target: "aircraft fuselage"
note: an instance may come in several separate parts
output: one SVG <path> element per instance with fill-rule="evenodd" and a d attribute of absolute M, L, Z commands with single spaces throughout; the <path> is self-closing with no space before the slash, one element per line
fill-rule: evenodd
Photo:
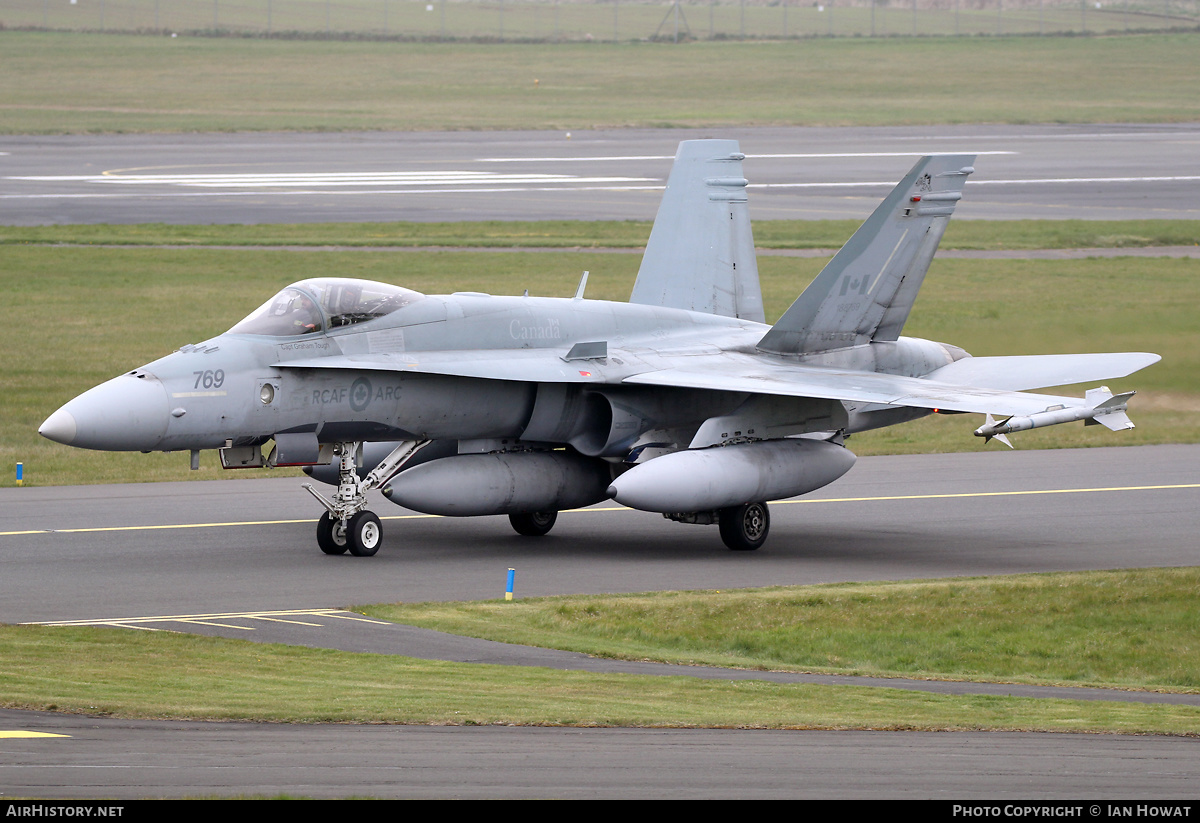
<path fill-rule="evenodd" d="M 611 443 L 610 432 L 583 431 L 590 425 L 624 426 L 633 440 L 650 428 L 687 429 L 714 415 L 730 413 L 747 398 L 741 392 L 710 392 L 611 385 L 622 372 L 643 372 L 649 363 L 670 365 L 730 351 L 751 351 L 767 327 L 754 322 L 657 307 L 603 301 L 471 295 L 429 296 L 415 305 L 370 322 L 297 338 L 228 333 L 181 349 L 88 391 L 61 409 L 62 442 L 85 448 L 108 450 L 171 451 L 258 445 L 280 433 L 311 432 L 320 441 L 528 439 L 531 422 L 537 442 L 577 442 L 583 452 L 615 457 L 627 443 Z M 938 343 L 904 338 L 894 343 L 859 346 L 800 358 L 808 364 L 918 376 L 949 363 L 963 353 Z M 486 350 L 499 356 L 547 349 L 566 357 L 574 344 L 594 340 L 607 343 L 606 356 L 573 360 L 558 358 L 557 384 L 511 378 L 501 360 L 490 378 L 486 364 L 471 363 L 471 353 Z M 442 358 L 463 351 L 462 375 L 405 370 L 320 368 L 321 359 L 388 353 L 400 368 L 432 351 Z M 613 407 L 634 409 L 630 420 L 612 421 Z M 850 408 L 859 428 L 871 428 L 861 409 Z M 551 421 L 533 419 L 540 400 Z M 591 394 L 604 394 L 611 407 L 589 400 Z"/>

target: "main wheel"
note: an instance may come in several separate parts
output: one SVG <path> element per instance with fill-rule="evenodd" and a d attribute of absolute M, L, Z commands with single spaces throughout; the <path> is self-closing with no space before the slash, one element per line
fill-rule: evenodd
<path fill-rule="evenodd" d="M 736 551 L 750 551 L 758 549 L 765 541 L 768 534 L 770 519 L 766 502 L 755 502 L 721 509 L 719 513 L 719 526 L 722 540 L 729 549 Z"/>
<path fill-rule="evenodd" d="M 541 512 L 516 514 L 509 514 L 510 522 L 515 531 L 519 534 L 527 536 L 542 536 L 548 533 L 556 523 L 557 511 L 550 510 Z"/>
<path fill-rule="evenodd" d="M 317 526 L 317 542 L 323 553 L 330 555 L 339 555 L 345 553 L 349 547 L 347 538 L 345 521 L 335 519 L 327 512 L 320 517 Z"/>
<path fill-rule="evenodd" d="M 349 550 L 352 555 L 362 557 L 375 555 L 382 540 L 382 530 L 380 520 L 372 511 L 362 511 L 352 516 L 346 524 L 346 532 Z"/>

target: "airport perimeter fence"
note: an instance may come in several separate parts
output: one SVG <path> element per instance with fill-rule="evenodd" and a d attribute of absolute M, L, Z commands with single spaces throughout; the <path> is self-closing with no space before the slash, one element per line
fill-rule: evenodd
<path fill-rule="evenodd" d="M 516 42 L 756 39 L 905 36 L 1111 34 L 1200 28 L 1200 0 L 684 0 L 654 3 L 629 0 L 0 0 L 0 28 L 319 38 L 508 41 Z"/>

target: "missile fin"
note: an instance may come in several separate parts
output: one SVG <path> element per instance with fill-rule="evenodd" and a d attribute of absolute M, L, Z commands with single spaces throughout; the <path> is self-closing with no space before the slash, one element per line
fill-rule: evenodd
<path fill-rule="evenodd" d="M 1105 426 L 1110 430 L 1115 431 L 1135 428 L 1135 426 L 1124 411 L 1118 411 L 1105 414 L 1099 414 L 1093 418 L 1097 422 Z"/>
<path fill-rule="evenodd" d="M 1014 448 L 1006 435 L 996 430 L 1005 423 L 998 424 L 989 412 L 985 417 L 985 424 L 975 431 L 975 436 L 981 436 L 985 438 L 985 444 L 989 442 L 993 439 L 1000 441 L 1011 449 Z"/>

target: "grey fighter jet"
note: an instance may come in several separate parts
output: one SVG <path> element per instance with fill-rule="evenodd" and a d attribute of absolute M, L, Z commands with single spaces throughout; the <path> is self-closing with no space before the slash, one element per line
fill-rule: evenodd
<path fill-rule="evenodd" d="M 682 142 L 628 304 L 585 299 L 586 273 L 573 299 L 465 293 L 426 295 L 394 285 L 341 278 L 313 278 L 286 287 L 222 336 L 191 345 L 87 391 L 50 415 L 40 434 L 63 444 L 99 450 L 188 450 L 219 449 L 224 467 L 299 466 L 337 490 L 323 493 L 305 485 L 325 510 L 317 525 L 317 543 L 328 554 L 374 555 L 382 539 L 380 520 L 367 508 L 370 489 L 415 511 L 451 516 L 506 515 L 521 535 L 545 535 L 560 511 L 610 499 L 684 523 L 715 524 L 731 550 L 756 550 L 768 536 L 768 502 L 809 492 L 839 479 L 856 462 L 846 436 L 940 412 L 986 414 L 976 436 L 1006 441 L 1010 432 L 1075 420 L 1121 429 L 1133 427 L 1125 412 L 1129 396 L 1094 387 L 1083 398 L 1026 393 L 1030 389 L 1123 377 L 1160 359 L 1148 353 L 973 357 L 954 345 L 900 336 L 930 262 L 973 168 L 973 155 L 945 154 L 922 157 L 773 327 L 765 324 L 739 146 L 729 139 Z"/>

